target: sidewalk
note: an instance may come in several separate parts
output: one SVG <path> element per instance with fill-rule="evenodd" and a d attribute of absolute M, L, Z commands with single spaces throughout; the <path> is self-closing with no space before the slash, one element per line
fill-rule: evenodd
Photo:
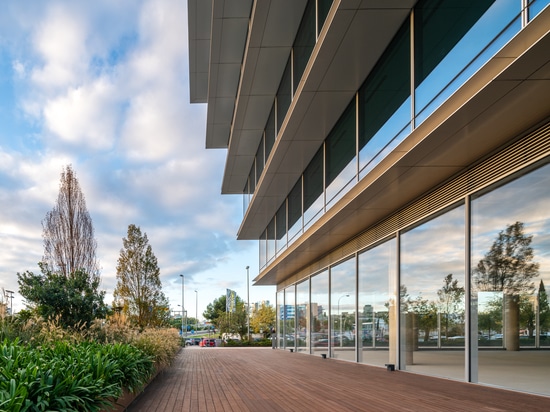
<path fill-rule="evenodd" d="M 159 375 L 134 402 L 128 409 L 129 412 L 214 411 L 256 412 L 283 411 L 309 412 L 342 411 L 521 411 L 550 411 L 550 398 L 403 372 L 390 372 L 386 369 L 268 348 L 209 348 L 189 347 L 182 350 L 172 366 Z"/>

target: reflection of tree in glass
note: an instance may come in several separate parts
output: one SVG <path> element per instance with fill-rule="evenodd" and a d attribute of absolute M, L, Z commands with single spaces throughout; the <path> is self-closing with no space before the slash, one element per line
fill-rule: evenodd
<path fill-rule="evenodd" d="M 478 312 L 478 329 L 481 331 L 487 331 L 487 335 L 486 338 L 490 339 L 492 335 L 496 333 L 500 333 L 502 329 L 502 295 L 497 295 L 486 303 L 484 312 Z"/>
<path fill-rule="evenodd" d="M 503 292 L 505 334 L 503 345 L 508 350 L 519 350 L 519 333 L 521 300 L 519 296 L 532 294 L 534 290 L 534 284 L 533 280 L 538 274 L 539 264 L 534 261 L 534 253 L 531 244 L 533 236 L 527 236 L 524 232 L 524 223 L 517 221 L 500 232 L 485 257 L 478 262 L 477 266 L 473 271 L 473 282 L 480 291 L 496 291 Z"/>
<path fill-rule="evenodd" d="M 528 292 L 533 290 L 534 286 L 532 279 L 538 275 L 539 263 L 533 262 L 534 256 L 533 249 L 530 245 L 533 237 L 525 235 L 523 222 L 516 222 L 499 233 L 496 239 L 484 258 L 480 260 L 473 272 L 473 281 L 480 291 L 501 291 L 509 295 L 517 295 L 521 292 Z"/>
<path fill-rule="evenodd" d="M 539 286 L 538 293 L 539 313 L 540 332 L 547 331 L 550 327 L 550 304 L 548 300 L 548 296 L 543 281 L 541 279 Z"/>
<path fill-rule="evenodd" d="M 464 298 L 465 288 L 458 285 L 458 280 L 453 278 L 453 274 L 448 274 L 444 279 L 444 284 L 442 288 L 437 291 L 437 293 L 442 310 L 445 315 L 445 336 L 449 338 L 449 324 L 451 317 L 460 323 L 464 313 L 463 296 Z"/>

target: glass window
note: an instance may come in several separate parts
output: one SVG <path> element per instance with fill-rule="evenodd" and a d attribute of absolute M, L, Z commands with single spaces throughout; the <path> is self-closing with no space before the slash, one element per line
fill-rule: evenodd
<path fill-rule="evenodd" d="M 291 243 L 295 236 L 301 233 L 302 227 L 302 180 L 300 177 L 297 182 L 289 194 L 287 199 L 288 203 L 288 242 Z"/>
<path fill-rule="evenodd" d="M 306 168 L 303 174 L 304 184 L 304 225 L 305 227 L 319 217 L 324 207 L 323 194 L 323 147 L 322 145 Z"/>
<path fill-rule="evenodd" d="M 264 230 L 259 240 L 259 263 L 261 269 L 267 265 L 267 230 Z"/>
<path fill-rule="evenodd" d="M 330 343 L 331 349 L 331 357 L 351 361 L 356 361 L 355 348 L 355 335 L 356 309 L 355 305 L 356 287 L 356 259 L 351 258 L 330 268 L 331 304 L 331 324 L 332 330 Z"/>
<path fill-rule="evenodd" d="M 282 125 L 287 112 L 288 112 L 291 103 L 292 97 L 292 81 L 291 64 L 291 60 L 289 56 L 283 76 L 281 80 L 277 94 L 277 100 L 276 98 L 277 108 L 276 116 L 277 122 L 277 134 L 279 134 Z"/>
<path fill-rule="evenodd" d="M 362 86 L 359 91 L 359 162 L 360 178 L 364 177 L 388 153 L 410 133 L 411 106 L 410 93 L 410 25 L 408 19 L 402 26 Z"/>
<path fill-rule="evenodd" d="M 266 230 L 266 238 L 267 246 L 266 244 L 267 250 L 266 249 L 267 257 L 267 262 L 268 264 L 272 261 L 275 256 L 275 236 L 276 238 L 275 229 L 275 218 L 272 218 Z"/>
<path fill-rule="evenodd" d="M 254 162 L 250 171 L 248 179 L 249 183 L 249 193 L 252 194 L 254 193 L 256 185 L 255 162 Z"/>
<path fill-rule="evenodd" d="M 286 227 L 286 199 L 278 210 L 275 217 L 276 221 L 276 252 L 278 253 L 286 248 L 287 244 Z"/>
<path fill-rule="evenodd" d="M 321 30 L 327 17 L 333 2 L 333 0 L 317 0 L 318 14 L 318 32 L 320 33 Z"/>
<path fill-rule="evenodd" d="M 264 142 L 265 142 L 264 138 L 262 138 L 258 147 L 255 157 L 256 173 L 255 171 L 256 181 L 256 185 L 258 181 L 259 180 L 264 168 L 265 163 L 264 160 Z"/>
<path fill-rule="evenodd" d="M 310 321 L 309 323 L 310 316 L 309 305 L 309 280 L 307 280 L 297 285 L 296 294 L 296 332 L 297 344 L 296 342 L 297 351 L 302 352 L 309 352 Z"/>
<path fill-rule="evenodd" d="M 415 7 L 415 30 L 414 34 L 415 48 L 415 120 L 416 127 L 424 120 L 507 42 L 521 29 L 521 0 L 450 0 L 443 2 L 436 0 L 422 0 Z M 506 27 L 515 19 L 516 23 L 510 27 Z"/>
<path fill-rule="evenodd" d="M 267 161 L 271 152 L 273 148 L 276 137 L 275 122 L 275 105 L 273 105 L 269 116 L 266 125 L 265 132 L 264 137 L 265 135 L 265 160 Z"/>
<path fill-rule="evenodd" d="M 294 349 L 296 344 L 295 340 L 296 336 L 295 333 L 296 309 L 295 300 L 296 296 L 295 289 L 295 284 L 285 289 L 285 295 L 284 318 L 284 336 L 285 348 L 290 348 Z"/>
<path fill-rule="evenodd" d="M 329 310 L 329 284 L 328 269 L 311 278 L 311 302 L 310 306 L 311 314 L 311 350 L 313 354 L 323 354 L 328 355 L 329 335 L 330 333 L 328 320 Z"/>
<path fill-rule="evenodd" d="M 368 364 L 382 366 L 388 363 L 396 364 L 396 350 L 395 346 L 397 331 L 396 327 L 397 311 L 397 303 L 394 284 L 396 277 L 396 240 L 392 239 L 360 254 L 358 258 L 358 282 L 359 286 L 358 303 L 358 327 L 359 361 Z M 390 357 L 390 338 L 392 344 Z"/>
<path fill-rule="evenodd" d="M 401 282 L 400 290 L 401 298 L 401 351 L 402 367 L 414 372 L 463 380 L 465 375 L 465 258 L 465 207 L 459 206 L 401 235 L 401 247 L 400 272 Z"/>
<path fill-rule="evenodd" d="M 529 3 L 528 13 L 528 17 L 529 21 L 535 18 L 550 2 L 549 0 L 530 0 Z"/>
<path fill-rule="evenodd" d="M 550 291 L 550 207 L 550 165 L 546 165 L 472 200 L 471 281 L 472 286 L 471 309 L 478 324 L 472 327 L 478 335 L 478 382 L 506 387 L 517 390 L 550 395 L 550 387 L 547 380 L 550 361 L 550 351 L 532 350 L 550 346 L 550 309 L 548 295 Z M 520 348 L 531 349 L 519 352 Z"/>
<path fill-rule="evenodd" d="M 350 182 L 354 183 L 357 172 L 356 155 L 356 107 L 355 96 L 327 137 L 325 144 L 326 151 L 325 158 L 325 173 L 326 199 L 327 205 L 334 201 L 342 196 Z"/>
<path fill-rule="evenodd" d="M 300 26 L 293 45 L 293 74 L 294 78 L 293 85 L 293 92 L 295 93 L 306 67 L 316 42 L 315 23 L 315 0 L 309 0 L 306 7 Z"/>
<path fill-rule="evenodd" d="M 284 348 L 284 338 L 283 340 L 284 334 L 284 324 L 285 318 L 284 313 L 284 290 L 282 290 L 277 292 L 276 296 L 277 302 L 277 307 L 276 311 L 277 315 L 277 346 L 279 348 Z"/>

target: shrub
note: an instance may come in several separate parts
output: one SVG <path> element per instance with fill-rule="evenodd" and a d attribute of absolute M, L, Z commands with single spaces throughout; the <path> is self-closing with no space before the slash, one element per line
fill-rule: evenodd
<path fill-rule="evenodd" d="M 98 411 L 111 405 L 110 399 L 117 399 L 122 393 L 124 387 L 134 392 L 145 383 L 153 371 L 153 362 L 152 358 L 133 346 L 125 344 L 102 345 L 90 342 L 73 343 L 63 342 L 37 347 L 32 347 L 16 342 L 11 343 L 4 341 L 0 346 L 0 410 L 19 411 L 41 411 L 45 410 L 66 411 Z"/>

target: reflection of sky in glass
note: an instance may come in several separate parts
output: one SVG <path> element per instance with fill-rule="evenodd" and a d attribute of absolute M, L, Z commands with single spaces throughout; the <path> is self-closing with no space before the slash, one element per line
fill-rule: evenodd
<path fill-rule="evenodd" d="M 368 305 L 372 306 L 375 312 L 387 312 L 388 308 L 385 306 L 389 299 L 390 285 L 390 281 L 395 275 L 396 262 L 395 245 L 395 238 L 364 252 L 359 255 L 359 311 L 361 312 L 364 306 Z"/>
<path fill-rule="evenodd" d="M 455 46 L 429 75 L 416 89 L 415 95 L 417 112 L 422 112 L 421 116 L 417 117 L 417 125 L 427 118 L 432 111 L 453 93 L 512 37 L 521 27 L 519 23 L 511 30 L 507 31 L 505 35 L 499 37 L 487 50 L 483 50 L 503 29 L 508 23 L 518 16 L 520 9 L 520 0 L 499 0 L 494 3 L 484 15 Z M 436 100 L 430 103 L 437 93 L 444 90 Z M 429 103 L 430 110 L 425 110 Z M 475 57 L 483 51 L 482 56 Z M 465 72 L 461 73 L 464 68 Z"/>
<path fill-rule="evenodd" d="M 464 286 L 464 255 L 465 239 L 464 206 L 460 206 L 417 227 L 403 234 L 401 238 L 401 284 L 405 286 L 410 297 L 415 298 L 421 294 L 424 299 L 437 301 L 437 292 L 444 284 L 444 278 L 449 274 L 453 274 L 453 279 L 458 280 L 459 286 Z"/>
<path fill-rule="evenodd" d="M 366 175 L 371 170 L 389 153 L 410 134 L 410 119 L 411 101 L 409 96 L 405 101 L 369 141 L 360 151 L 359 156 L 359 161 L 360 179 Z"/>
<path fill-rule="evenodd" d="M 326 312 L 328 308 L 328 271 L 324 271 L 316 275 L 311 278 L 311 301 L 312 305 L 317 304 L 320 310 L 322 308 L 323 312 Z"/>
<path fill-rule="evenodd" d="M 355 312 L 355 276 L 356 272 L 355 267 L 355 260 L 353 258 L 332 267 L 331 268 L 331 283 L 332 313 L 336 314 L 338 311 L 343 312 Z"/>
<path fill-rule="evenodd" d="M 489 250 L 499 233 L 517 221 L 524 223 L 525 234 L 533 236 L 531 245 L 534 249 L 535 261 L 540 264 L 539 273 L 545 284 L 550 283 L 550 177 L 550 165 L 545 165 L 539 169 L 494 190 L 472 201 L 472 267 L 476 266 Z"/>

